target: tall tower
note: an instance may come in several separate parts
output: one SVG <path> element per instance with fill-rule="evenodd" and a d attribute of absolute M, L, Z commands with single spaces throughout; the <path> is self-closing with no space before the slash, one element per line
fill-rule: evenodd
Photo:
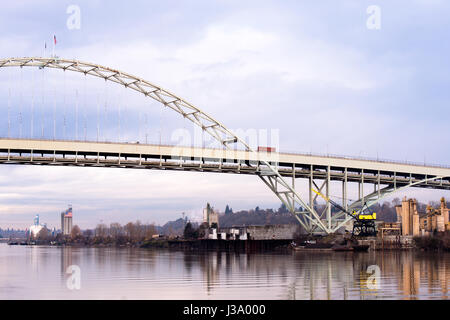
<path fill-rule="evenodd" d="M 70 235 L 72 228 L 72 207 L 70 204 L 69 207 L 66 211 L 62 212 L 61 213 L 61 230 L 63 235 Z"/>
<path fill-rule="evenodd" d="M 219 219 L 218 212 L 216 212 L 215 213 L 214 208 L 211 207 L 209 203 L 208 202 L 206 208 L 203 209 L 203 222 L 208 224 L 208 227 L 212 227 L 213 223 L 217 229 L 219 226 Z"/>

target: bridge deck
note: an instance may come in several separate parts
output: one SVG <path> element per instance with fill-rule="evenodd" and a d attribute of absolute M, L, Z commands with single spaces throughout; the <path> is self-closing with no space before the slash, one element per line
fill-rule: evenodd
<path fill-rule="evenodd" d="M 443 177 L 443 178 L 416 185 L 416 187 L 444 189 L 450 189 L 450 168 L 434 166 L 417 165 L 394 162 L 354 159 L 342 157 L 329 157 L 310 155 L 279 153 L 263 153 L 234 150 L 213 149 L 189 147 L 119 143 L 41 140 L 23 139 L 0 139 L 0 164 L 9 164 L 80 166 L 153 169 L 246 174 L 261 174 L 266 167 L 260 161 L 267 161 L 277 165 L 281 175 L 287 177 L 305 178 L 326 179 L 328 167 L 330 171 L 330 179 L 336 181 L 360 182 L 385 185 L 392 184 L 400 186 L 419 181 L 432 177 Z"/>

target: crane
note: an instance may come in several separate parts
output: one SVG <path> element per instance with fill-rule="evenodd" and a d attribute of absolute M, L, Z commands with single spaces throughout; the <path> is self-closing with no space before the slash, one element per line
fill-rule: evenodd
<path fill-rule="evenodd" d="M 375 224 L 376 218 L 376 213 L 365 214 L 361 213 L 357 214 L 355 210 L 352 214 L 342 206 L 333 200 L 327 197 L 320 192 L 312 188 L 312 191 L 323 198 L 326 201 L 355 220 L 353 224 L 353 228 L 352 235 L 355 236 L 376 236 L 376 228 Z"/>

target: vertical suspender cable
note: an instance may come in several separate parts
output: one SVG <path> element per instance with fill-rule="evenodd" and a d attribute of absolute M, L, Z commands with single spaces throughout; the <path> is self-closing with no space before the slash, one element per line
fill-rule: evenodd
<path fill-rule="evenodd" d="M 8 138 L 11 138 L 11 122 L 10 118 L 11 108 L 11 87 L 12 83 L 11 70 L 9 73 L 9 78 L 8 85 L 9 89 L 8 98 Z"/>
<path fill-rule="evenodd" d="M 41 139 L 45 138 L 44 137 L 44 120 L 46 108 L 45 105 L 45 70 L 46 69 L 42 68 L 42 100 L 41 119 Z"/>
<path fill-rule="evenodd" d="M 182 133 L 187 135 L 187 137 L 190 137 L 187 127 L 186 122 L 187 124 L 187 120 L 186 117 L 183 117 L 183 126 L 184 132 Z M 191 138 L 189 142 L 191 147 L 195 145 L 194 144 Z"/>
<path fill-rule="evenodd" d="M 146 112 L 144 115 L 145 119 L 144 117 L 145 125 L 145 143 L 148 144 L 148 115 Z"/>
<path fill-rule="evenodd" d="M 100 129 L 99 121 L 100 115 L 100 98 L 98 93 L 97 98 L 97 142 L 99 141 Z"/>
<path fill-rule="evenodd" d="M 19 113 L 19 138 L 22 138 L 22 113 L 23 95 L 23 71 L 21 68 L 20 75 L 20 94 Z"/>
<path fill-rule="evenodd" d="M 160 108 L 159 127 L 159 145 L 163 144 L 162 143 L 162 120 L 163 108 L 164 107 Z"/>
<path fill-rule="evenodd" d="M 66 73 L 64 69 L 64 74 L 63 87 L 64 85 L 63 92 L 63 104 L 64 108 L 63 125 L 63 139 L 65 140 L 67 139 L 66 134 L 66 115 L 67 111 L 66 100 Z"/>
<path fill-rule="evenodd" d="M 75 140 L 78 140 L 78 89 L 76 89 L 76 95 L 75 112 Z"/>
<path fill-rule="evenodd" d="M 32 72 L 32 96 L 31 107 L 31 111 L 30 130 L 30 138 L 33 139 L 33 135 L 34 113 L 34 108 L 35 90 L 35 69 L 33 69 Z"/>
<path fill-rule="evenodd" d="M 121 131 L 124 132 L 123 136 L 123 140 L 126 141 L 127 141 L 127 133 L 126 135 L 127 129 L 127 119 L 128 111 L 128 107 L 127 103 L 128 101 L 125 97 L 124 102 L 124 109 L 122 119 L 123 124 L 120 126 L 122 126 Z M 124 89 L 126 95 L 129 93 Z"/>
<path fill-rule="evenodd" d="M 139 142 L 141 138 L 141 110 L 139 110 L 138 115 L 138 137 L 137 141 Z"/>
<path fill-rule="evenodd" d="M 123 88 L 121 87 L 119 87 L 119 91 L 118 106 L 118 142 L 121 142 L 121 110 L 122 98 Z"/>
<path fill-rule="evenodd" d="M 8 93 L 8 130 L 7 137 L 9 138 L 11 137 L 10 132 L 11 127 L 10 118 L 11 101 L 11 88 L 9 88 Z"/>
<path fill-rule="evenodd" d="M 105 78 L 105 95 L 104 112 L 103 126 L 104 130 L 104 141 L 108 140 L 107 139 L 107 113 L 108 95 L 108 90 L 107 81 Z"/>
<path fill-rule="evenodd" d="M 54 88 L 54 93 L 53 110 L 53 140 L 56 140 L 56 85 Z"/>
<path fill-rule="evenodd" d="M 84 107 L 83 105 L 84 113 L 84 139 L 86 142 L 87 136 L 87 118 L 86 114 L 87 110 L 86 101 L 86 82 L 87 76 L 85 73 L 84 84 L 84 98 L 83 96 L 84 102 L 83 101 Z"/>

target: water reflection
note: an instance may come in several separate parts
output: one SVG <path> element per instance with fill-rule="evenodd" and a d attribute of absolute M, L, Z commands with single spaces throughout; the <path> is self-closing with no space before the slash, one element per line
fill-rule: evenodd
<path fill-rule="evenodd" d="M 434 254 L 417 252 L 323 253 L 309 253 L 299 252 L 272 254 L 238 254 L 227 252 L 215 252 L 203 253 L 123 248 L 17 247 L 0 245 L 0 298 L 5 299 L 203 299 L 392 299 L 448 299 L 448 288 L 450 276 L 450 254 Z M 66 283 L 68 278 L 67 267 L 77 265 L 81 270 L 81 290 L 68 290 Z M 372 266 L 379 266 L 380 276 L 374 281 L 367 269 Z M 378 288 L 370 288 L 370 283 L 377 284 Z"/>
<path fill-rule="evenodd" d="M 448 284 L 450 277 L 450 270 L 449 266 L 450 258 L 448 254 L 436 254 L 409 252 L 392 252 L 348 253 L 295 253 L 291 255 L 250 255 L 226 253 L 210 253 L 201 255 L 185 254 L 185 268 L 190 273 L 197 258 L 203 275 L 205 289 L 209 296 L 214 296 L 214 290 L 223 291 L 223 286 L 231 288 L 237 284 L 241 287 L 270 287 L 275 284 L 279 287 L 284 288 L 285 293 L 275 298 L 288 299 L 394 299 L 448 299 Z M 379 278 L 371 271 L 370 266 L 378 266 L 380 271 Z M 235 298 L 247 298 L 236 291 Z"/>

